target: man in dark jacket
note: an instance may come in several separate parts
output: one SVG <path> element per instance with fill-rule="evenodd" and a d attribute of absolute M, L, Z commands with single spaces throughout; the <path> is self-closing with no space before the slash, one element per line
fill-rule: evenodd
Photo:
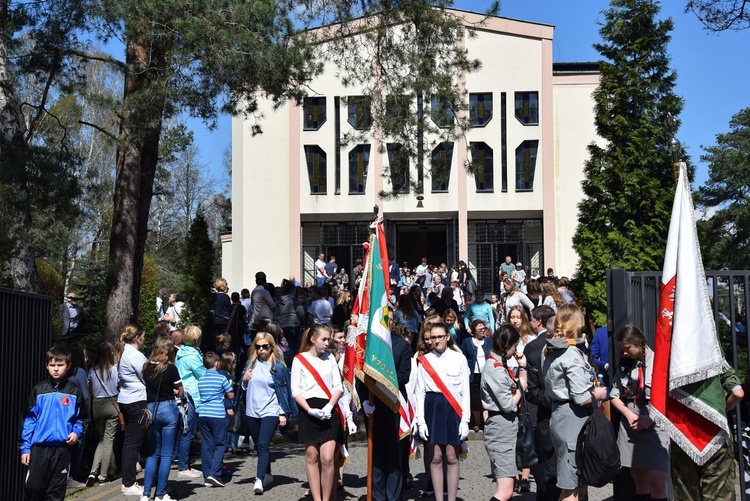
<path fill-rule="evenodd" d="M 399 426 L 400 416 L 374 395 L 371 395 L 365 384 L 357 381 L 357 391 L 362 401 L 362 406 L 366 416 L 373 415 L 373 436 L 377 438 L 373 442 L 372 497 L 373 501 L 400 501 L 403 487 L 402 462 L 402 455 L 399 439 Z M 410 376 L 412 351 L 410 345 L 401 337 L 392 335 L 392 349 L 399 388 L 402 394 L 406 399 L 406 385 Z"/>
<path fill-rule="evenodd" d="M 537 408 L 535 430 L 536 450 L 539 461 L 537 467 L 532 469 L 537 485 L 537 501 L 558 500 L 561 491 L 556 485 L 556 464 L 555 453 L 550 434 L 550 421 L 552 409 L 552 400 L 546 395 L 544 387 L 544 376 L 542 372 L 542 354 L 547 340 L 554 333 L 554 310 L 547 306 L 540 306 L 533 309 L 531 313 L 531 327 L 537 334 L 537 338 L 524 347 L 524 354 L 527 360 L 528 374 L 527 400 Z"/>

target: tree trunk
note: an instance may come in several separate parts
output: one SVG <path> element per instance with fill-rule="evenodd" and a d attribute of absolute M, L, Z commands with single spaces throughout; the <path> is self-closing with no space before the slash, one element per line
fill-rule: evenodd
<path fill-rule="evenodd" d="M 142 40 L 129 40 L 126 46 L 126 73 L 123 97 L 123 116 L 117 153 L 117 171 L 114 190 L 114 203 L 107 278 L 108 297 L 105 314 L 106 330 L 105 335 L 108 340 L 117 341 L 126 324 L 138 322 L 137 315 L 144 255 L 148 229 L 148 219 L 158 156 L 158 148 L 165 102 L 162 94 L 156 89 L 160 77 L 159 73 L 166 67 L 166 58 L 164 49 Z"/>
<path fill-rule="evenodd" d="M 13 188 L 17 196 L 14 209 L 14 218 L 10 221 L 9 230 L 7 237 L 13 246 L 11 261 L 11 275 L 14 288 L 22 291 L 39 293 L 39 278 L 36 266 L 34 250 L 29 246 L 29 239 L 26 234 L 31 225 L 31 213 L 29 203 L 26 170 L 28 148 L 24 138 L 24 123 L 19 105 L 10 76 L 5 27 L 7 16 L 7 2 L 3 1 L 1 6 L 0 21 L 3 26 L 0 36 L 0 158 L 5 165 L 3 169 L 5 179 Z"/>

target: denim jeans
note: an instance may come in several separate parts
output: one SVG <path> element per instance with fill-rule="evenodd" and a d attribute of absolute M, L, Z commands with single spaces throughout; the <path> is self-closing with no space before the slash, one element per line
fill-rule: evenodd
<path fill-rule="evenodd" d="M 123 486 L 128 487 L 132 486 L 136 480 L 136 463 L 139 457 L 139 449 L 143 440 L 144 434 L 144 430 L 137 421 L 146 405 L 146 400 L 126 404 L 124 403 L 119 404 L 120 408 L 124 415 L 125 425 L 123 441 L 121 469 Z"/>
<path fill-rule="evenodd" d="M 148 430 L 149 440 L 149 453 L 144 474 L 144 495 L 149 496 L 156 474 L 156 496 L 161 497 L 166 493 L 167 483 L 170 471 L 173 451 L 177 433 L 177 426 L 180 416 L 174 399 L 158 402 L 158 408 L 156 402 L 149 402 L 148 409 L 153 413 L 153 421 Z"/>
<path fill-rule="evenodd" d="M 223 457 L 226 449 L 227 425 L 227 420 L 222 418 L 198 417 L 201 436 L 201 464 L 204 480 L 211 476 L 218 479 L 223 461 Z"/>
<path fill-rule="evenodd" d="M 191 396 L 186 393 L 184 398 L 188 401 L 187 420 L 187 426 L 182 429 L 182 431 L 179 443 L 178 462 L 178 470 L 182 471 L 190 468 L 190 464 L 189 457 L 191 444 L 196 434 L 197 423 L 198 421 L 194 402 Z"/>
<path fill-rule="evenodd" d="M 316 286 L 319 287 L 323 286 L 326 280 L 325 277 L 316 277 Z"/>
<path fill-rule="evenodd" d="M 272 416 L 260 418 L 245 416 L 248 427 L 248 432 L 256 446 L 258 457 L 256 474 L 256 478 L 263 479 L 266 473 L 270 473 L 270 443 L 279 422 L 279 416 Z"/>

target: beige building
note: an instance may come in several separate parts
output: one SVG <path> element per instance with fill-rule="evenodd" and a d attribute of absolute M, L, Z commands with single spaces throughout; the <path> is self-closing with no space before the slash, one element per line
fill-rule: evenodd
<path fill-rule="evenodd" d="M 470 57 L 482 60 L 482 68 L 461 78 L 468 94 L 471 129 L 454 143 L 441 143 L 426 155 L 445 160 L 445 175 L 425 180 L 421 205 L 414 194 L 383 202 L 377 195 L 388 181 L 382 177 L 398 146 L 386 144 L 383 153 L 375 141 L 338 147 L 341 136 L 357 124 L 355 92 L 343 86 L 330 65 L 309 87 L 315 91 L 302 104 L 288 103 L 275 110 L 262 101 L 263 135 L 252 136 L 253 121 L 240 116 L 232 119 L 233 234 L 222 236 L 223 276 L 237 287 L 252 287 L 255 272 L 263 269 L 274 284 L 293 273 L 301 282 L 314 281 L 314 262 L 319 252 L 336 256 L 339 265 L 349 271 L 360 256 L 375 205 L 384 217 L 388 243 L 398 262 L 414 267 L 424 255 L 432 263 L 467 261 L 482 288 L 493 288 L 498 265 L 509 255 L 527 269 L 553 267 L 559 275 L 574 273 L 577 257 L 572 247 L 588 144 L 596 139 L 592 93 L 600 80 L 596 63 L 553 63 L 553 26 L 493 16 L 474 36 L 463 39 Z M 467 160 L 484 163 L 484 175 L 470 176 L 464 166 Z M 479 14 L 462 13 L 470 23 L 479 20 Z M 416 176 L 416 166 L 411 164 L 411 175 Z"/>

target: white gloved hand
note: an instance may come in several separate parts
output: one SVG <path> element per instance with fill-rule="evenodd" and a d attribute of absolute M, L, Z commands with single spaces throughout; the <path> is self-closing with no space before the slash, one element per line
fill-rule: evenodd
<path fill-rule="evenodd" d="M 330 418 L 330 415 L 326 416 L 322 409 L 316 409 L 312 408 L 308 410 L 308 415 L 312 417 L 316 418 L 320 420 L 326 420 Z"/>
<path fill-rule="evenodd" d="M 461 422 L 459 426 L 459 438 L 461 441 L 465 441 L 468 437 L 469 433 L 469 427 L 468 423 L 462 422 Z"/>
<path fill-rule="evenodd" d="M 419 431 L 419 424 L 417 418 L 414 418 L 414 419 L 411 424 L 411 431 L 414 436 L 419 436 L 418 429 Z"/>
<path fill-rule="evenodd" d="M 331 417 L 332 409 L 333 411 L 333 406 L 329 403 L 322 408 L 322 412 L 326 415 L 324 419 L 328 419 Z"/>
<path fill-rule="evenodd" d="M 429 436 L 429 431 L 427 426 L 426 423 L 422 423 L 418 425 L 418 433 L 421 439 L 426 442 L 428 440 Z"/>
<path fill-rule="evenodd" d="M 351 417 L 347 420 L 347 424 L 349 435 L 351 435 L 355 434 L 358 430 L 358 428 L 356 424 Z"/>
<path fill-rule="evenodd" d="M 375 410 L 375 406 L 370 403 L 369 400 L 364 400 L 362 403 L 362 407 L 365 414 L 365 415 L 369 417 L 374 411 Z"/>

